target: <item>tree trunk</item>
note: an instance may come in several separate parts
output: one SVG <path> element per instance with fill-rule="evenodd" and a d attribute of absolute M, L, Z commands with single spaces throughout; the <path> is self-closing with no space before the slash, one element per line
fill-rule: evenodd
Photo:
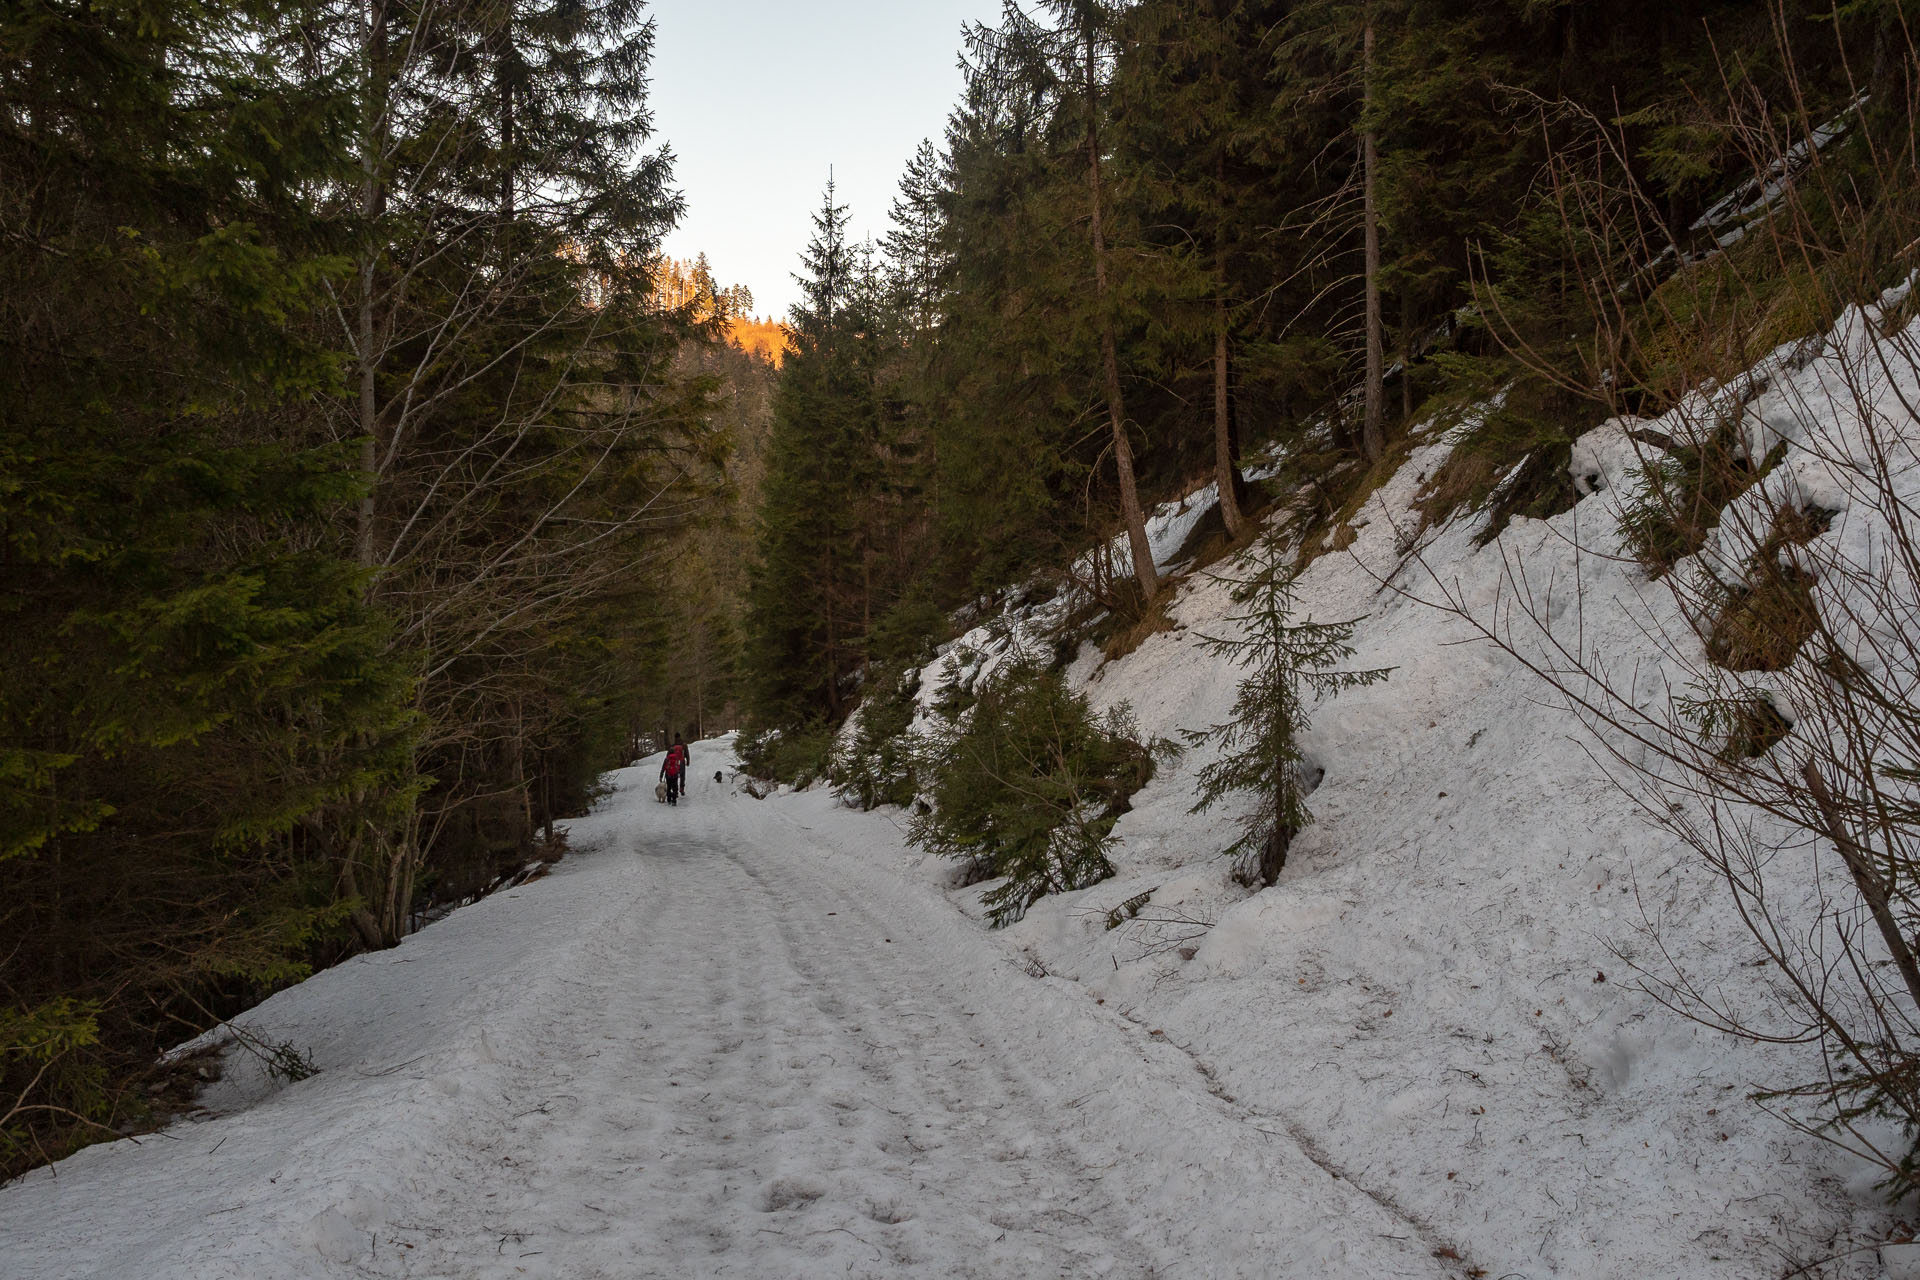
<path fill-rule="evenodd" d="M 1376 137 L 1372 123 L 1375 32 L 1372 16 L 1369 11 L 1363 35 L 1363 87 L 1362 126 L 1364 217 L 1366 365 L 1362 443 L 1368 461 L 1377 461 L 1384 451 L 1384 348 L 1379 280 L 1380 254 L 1376 189 L 1378 159 Z"/>
<path fill-rule="evenodd" d="M 832 545 L 824 548 L 825 615 L 826 631 L 823 662 L 829 718 L 838 721 L 840 714 L 838 667 L 839 655 L 838 592 L 835 586 L 835 558 Z"/>
<path fill-rule="evenodd" d="M 515 12 L 512 6 L 507 6 L 497 33 L 497 45 L 493 51 L 495 87 L 499 97 L 499 137 L 501 174 L 500 211 L 503 224 L 509 224 L 515 219 L 517 198 L 514 161 L 518 141 L 516 128 L 515 109 L 517 60 L 514 39 L 513 23 Z"/>
<path fill-rule="evenodd" d="M 1226 303 L 1224 297 L 1217 297 L 1215 307 L 1214 394 L 1214 423 L 1216 480 L 1222 516 L 1229 538 L 1238 542 L 1248 523 L 1239 503 L 1241 480 L 1236 466 L 1230 407 L 1229 356 Z"/>
<path fill-rule="evenodd" d="M 517 840 L 518 852 L 523 856 L 531 852 L 533 833 L 536 826 L 532 789 L 526 767 L 526 733 L 523 710 L 516 700 L 513 709 L 514 728 L 509 743 L 512 754 L 511 780 L 520 800 L 522 827 Z"/>
<path fill-rule="evenodd" d="M 1411 346 L 1414 327 L 1411 300 L 1408 291 L 1403 288 L 1401 295 L 1401 331 L 1399 351 L 1401 373 L 1400 378 L 1403 423 L 1410 425 L 1413 413 L 1412 355 Z"/>
<path fill-rule="evenodd" d="M 1241 404 L 1233 389 L 1232 349 L 1230 345 L 1227 356 L 1229 387 L 1227 400 L 1228 414 L 1228 443 L 1231 466 L 1230 474 L 1236 503 L 1243 516 L 1251 523 L 1255 502 L 1242 469 L 1245 454 Z"/>
<path fill-rule="evenodd" d="M 1214 303 L 1214 431 L 1216 478 L 1221 513 L 1228 537 L 1236 542 L 1242 537 L 1247 523 L 1240 504 L 1242 484 L 1236 465 L 1232 420 L 1229 357 L 1229 310 L 1227 298 L 1227 263 L 1224 204 L 1216 227 L 1215 242 L 1216 291 Z M 1225 200 L 1225 150 L 1216 156 L 1215 172 L 1218 199 Z"/>
<path fill-rule="evenodd" d="M 1813 760 L 1809 759 L 1803 767 L 1803 776 L 1820 812 L 1826 835 L 1836 846 L 1877 926 L 1892 959 L 1916 1005 L 1920 1007 L 1920 966 L 1893 915 L 1885 882 L 1869 856 L 1853 839 L 1823 776 Z"/>
<path fill-rule="evenodd" d="M 1122 509 L 1136 578 L 1145 604 L 1151 603 L 1159 591 L 1158 574 L 1144 530 L 1144 516 L 1138 496 L 1130 444 L 1125 427 L 1125 415 L 1117 361 L 1117 344 L 1109 303 L 1108 255 L 1103 222 L 1103 200 L 1095 83 L 1095 48 L 1092 32 L 1088 33 L 1086 55 L 1086 84 L 1088 179 L 1091 209 L 1091 229 L 1104 382 L 1109 411 Z"/>
<path fill-rule="evenodd" d="M 365 899 L 360 892 L 354 864 L 350 856 L 341 863 L 340 882 L 341 896 L 353 904 L 349 909 L 348 921 L 363 946 L 370 950 L 380 950 L 392 944 L 385 938 L 379 922 L 365 904 Z"/>
<path fill-rule="evenodd" d="M 1259 863 L 1259 874 L 1262 884 L 1267 887 L 1274 885 L 1284 868 L 1294 831 L 1290 826 L 1276 825 L 1262 848 Z"/>
<path fill-rule="evenodd" d="M 356 510 L 355 561 L 365 569 L 377 569 L 381 559 L 375 539 L 378 494 L 380 411 L 377 386 L 382 354 L 376 294 L 387 189 L 384 168 L 390 128 L 389 107 L 392 73 L 388 53 L 390 15 L 386 0 L 367 0 L 362 53 L 365 63 L 360 150 L 363 233 L 359 252 L 356 321 L 358 391 L 357 426 L 361 436 L 360 465 L 367 488 Z M 405 904 L 411 898 L 410 845 L 393 848 L 364 815 L 370 799 L 363 788 L 352 796 L 353 831 L 339 851 L 342 887 L 354 903 L 349 922 L 364 945 L 374 950 L 397 945 L 406 931 Z M 381 900 L 361 894 L 359 864 L 363 854 L 373 859 L 367 871 L 385 882 Z M 395 893 L 404 878 L 408 889 L 396 921 Z M 372 592 L 375 584 L 370 574 L 364 590 Z"/>
<path fill-rule="evenodd" d="M 513 85 L 503 77 L 501 88 L 501 141 L 503 154 L 502 175 L 502 217 L 504 222 L 511 223 L 516 215 L 516 194 L 513 164 L 513 151 L 516 145 L 514 112 Z"/>
<path fill-rule="evenodd" d="M 361 134 L 362 211 L 365 224 L 358 268 L 360 290 L 357 310 L 359 397 L 357 424 L 361 435 L 361 465 L 368 488 L 358 507 L 355 544 L 357 562 L 366 569 L 375 566 L 374 529 L 376 502 L 374 478 L 379 466 L 377 442 L 378 417 L 377 384 L 380 355 L 376 348 L 377 333 L 375 295 L 377 264 L 380 256 L 378 223 L 384 215 L 385 189 L 383 170 L 388 126 L 387 9 L 385 0 L 368 0 L 363 52 L 367 78 L 362 106 L 365 115 Z"/>

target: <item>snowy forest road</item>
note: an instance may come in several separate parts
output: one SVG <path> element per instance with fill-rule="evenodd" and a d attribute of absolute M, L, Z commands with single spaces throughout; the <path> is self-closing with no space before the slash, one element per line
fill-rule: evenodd
<path fill-rule="evenodd" d="M 899 847 L 875 851 L 877 824 L 810 794 L 762 802 L 710 785 L 676 808 L 654 805 L 645 766 L 615 776 L 621 788 L 573 831 L 574 854 L 548 879 L 476 904 L 381 955 L 364 957 L 275 998 L 246 1019 L 258 1038 L 311 1051 L 320 1073 L 276 1087 L 241 1056 L 209 1096 L 210 1117 L 156 1139 L 99 1147 L 0 1192 L 0 1273 L 13 1277 L 740 1277 L 1447 1276 L 1430 1239 L 1212 1092 L 1185 1052 L 1097 1005 L 1072 983 L 1023 971 L 1005 946 L 919 880 L 899 874 Z"/>

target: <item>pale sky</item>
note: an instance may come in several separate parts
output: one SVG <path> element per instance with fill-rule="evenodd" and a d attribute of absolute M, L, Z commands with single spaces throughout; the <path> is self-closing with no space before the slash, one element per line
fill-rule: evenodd
<path fill-rule="evenodd" d="M 997 19 L 1001 0 L 653 0 L 648 9 L 658 24 L 651 97 L 658 142 L 674 150 L 676 182 L 689 203 L 687 216 L 665 242 L 668 254 L 687 259 L 704 250 L 719 284 L 746 284 L 760 314 L 782 315 L 799 294 L 791 279 L 832 166 L 839 202 L 851 206 L 853 237 L 884 234 L 900 176 L 922 137 L 939 141 L 961 86 L 957 63 L 963 23 Z"/>

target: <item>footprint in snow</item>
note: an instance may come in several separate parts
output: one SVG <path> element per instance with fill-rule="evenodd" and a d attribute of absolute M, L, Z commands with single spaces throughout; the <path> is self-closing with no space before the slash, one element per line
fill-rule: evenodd
<path fill-rule="evenodd" d="M 791 1209 L 804 1209 L 825 1194 L 825 1188 L 820 1184 L 805 1178 L 787 1176 L 773 1179 L 761 1193 L 762 1211 L 770 1213 Z"/>

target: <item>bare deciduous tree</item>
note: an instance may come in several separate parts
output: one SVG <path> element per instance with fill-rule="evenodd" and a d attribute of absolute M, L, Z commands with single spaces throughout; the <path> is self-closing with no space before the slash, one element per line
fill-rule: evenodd
<path fill-rule="evenodd" d="M 366 487 L 350 537 L 372 598 L 394 618 L 390 641 L 416 671 L 417 758 L 435 779 L 369 779 L 356 802 L 310 825 L 336 857 L 364 942 L 389 945 L 403 933 L 419 870 L 436 835 L 460 806 L 483 799 L 526 802 L 527 758 L 552 731 L 550 713 L 564 701 L 548 680 L 550 649 L 608 598 L 640 582 L 664 545 L 658 536 L 696 515 L 719 455 L 701 424 L 709 407 L 704 382 L 676 376 L 672 360 L 681 339 L 718 316 L 658 311 L 653 286 L 657 240 L 680 210 L 664 154 L 649 153 L 644 74 L 653 34 L 636 6 L 615 1 L 563 8 L 532 0 L 481 9 L 360 0 L 307 34 L 315 64 L 351 69 L 362 87 L 357 183 L 335 191 L 332 215 L 358 230 L 352 283 L 336 296 L 333 321 L 354 362 L 353 396 L 333 406 L 336 438 L 358 442 Z"/>

